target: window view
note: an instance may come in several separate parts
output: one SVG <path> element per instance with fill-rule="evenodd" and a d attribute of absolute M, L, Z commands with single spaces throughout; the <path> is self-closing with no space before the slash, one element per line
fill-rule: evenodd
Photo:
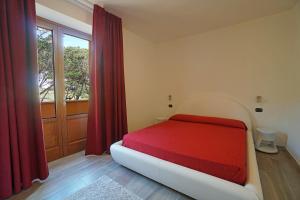
<path fill-rule="evenodd" d="M 39 75 L 39 83 L 40 101 L 43 102 L 54 102 L 55 100 L 55 89 L 54 85 L 55 83 L 55 79 L 53 61 L 53 35 L 51 30 L 49 30 L 39 27 L 37 27 L 37 55 L 38 59 Z"/>
<path fill-rule="evenodd" d="M 64 60 L 65 94 L 65 101 L 69 101 L 88 100 L 89 94 L 89 76 L 88 72 L 89 68 L 89 41 L 65 34 L 64 34 L 63 38 L 64 52 Z"/>

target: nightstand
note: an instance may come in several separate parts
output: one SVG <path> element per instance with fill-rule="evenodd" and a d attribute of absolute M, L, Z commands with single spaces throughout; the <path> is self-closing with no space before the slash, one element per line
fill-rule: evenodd
<path fill-rule="evenodd" d="M 270 129 L 264 128 L 258 128 L 256 129 L 258 136 L 257 135 L 256 145 L 256 149 L 263 152 L 268 153 L 277 153 L 278 151 L 275 141 L 276 137 L 276 131 Z"/>

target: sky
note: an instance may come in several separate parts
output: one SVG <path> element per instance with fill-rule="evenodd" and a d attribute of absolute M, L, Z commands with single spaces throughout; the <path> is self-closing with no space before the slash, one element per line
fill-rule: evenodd
<path fill-rule="evenodd" d="M 89 46 L 89 42 L 86 40 L 78 38 L 73 36 L 67 35 L 65 34 L 63 39 L 64 45 L 64 47 L 72 46 L 74 47 L 87 48 L 88 50 Z"/>

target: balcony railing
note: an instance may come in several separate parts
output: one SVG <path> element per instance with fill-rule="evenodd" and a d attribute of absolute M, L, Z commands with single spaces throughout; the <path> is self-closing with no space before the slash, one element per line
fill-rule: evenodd
<path fill-rule="evenodd" d="M 73 115 L 84 114 L 88 113 L 88 100 L 69 100 L 71 101 L 66 101 L 66 115 L 68 116 Z M 55 118 L 56 116 L 56 103 L 54 102 L 42 102 L 41 105 L 41 111 L 42 117 L 43 119 L 50 118 Z"/>

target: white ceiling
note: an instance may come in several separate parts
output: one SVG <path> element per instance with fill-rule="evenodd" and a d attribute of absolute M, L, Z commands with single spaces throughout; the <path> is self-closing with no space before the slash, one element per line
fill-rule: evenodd
<path fill-rule="evenodd" d="M 75 1 L 88 4 L 91 3 L 96 3 L 104 6 L 105 9 L 121 17 L 126 28 L 150 40 L 158 42 L 194 34 L 205 32 L 210 30 L 235 24 L 245 21 L 261 17 L 270 15 L 292 8 L 298 0 L 75 0 Z"/>

